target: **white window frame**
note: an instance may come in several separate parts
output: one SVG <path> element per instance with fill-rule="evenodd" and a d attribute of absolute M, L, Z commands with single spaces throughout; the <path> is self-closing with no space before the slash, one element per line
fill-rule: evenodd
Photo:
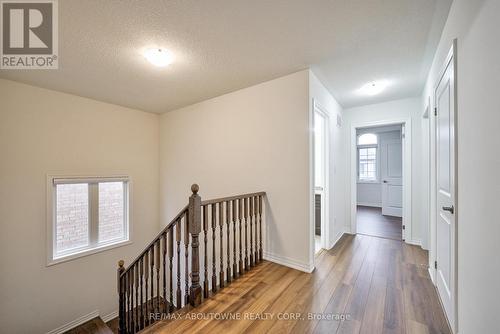
<path fill-rule="evenodd" d="M 357 145 L 357 179 L 357 183 L 367 183 L 371 184 L 375 183 L 375 184 L 380 182 L 380 152 L 378 142 L 379 142 L 378 138 L 378 134 L 377 137 L 377 144 Z M 362 179 L 360 177 L 360 149 L 366 149 L 368 148 L 375 148 L 376 150 L 375 167 L 376 169 L 375 174 L 375 178 L 374 180 Z"/>
<path fill-rule="evenodd" d="M 47 266 L 68 261 L 132 243 L 131 234 L 130 212 L 131 182 L 129 177 L 121 175 L 117 176 L 75 176 L 47 175 Z M 89 195 L 89 246 L 72 249 L 56 255 L 56 186 L 59 184 L 70 184 L 73 183 L 88 183 Z M 98 204 L 99 200 L 98 195 L 98 184 L 104 182 L 124 182 L 124 230 L 125 234 L 124 238 L 110 240 L 106 242 L 98 243 Z"/>

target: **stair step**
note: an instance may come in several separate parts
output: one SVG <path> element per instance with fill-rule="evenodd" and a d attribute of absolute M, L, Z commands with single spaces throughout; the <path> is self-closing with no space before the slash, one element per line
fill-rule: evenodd
<path fill-rule="evenodd" d="M 118 317 L 112 319 L 105 323 L 111 329 L 114 334 L 118 334 L 119 330 L 119 321 Z"/>
<path fill-rule="evenodd" d="M 64 333 L 65 334 L 113 334 L 113 332 L 110 328 L 99 316 L 95 318 L 90 320 Z"/>

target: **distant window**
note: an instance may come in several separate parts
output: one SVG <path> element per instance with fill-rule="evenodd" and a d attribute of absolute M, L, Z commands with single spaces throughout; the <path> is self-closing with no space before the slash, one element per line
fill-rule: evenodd
<path fill-rule="evenodd" d="M 377 148 L 358 148 L 359 156 L 359 181 L 369 181 L 373 182 L 377 180 Z"/>
<path fill-rule="evenodd" d="M 51 201 L 52 213 L 50 225 L 51 229 L 52 247 L 49 262 L 57 262 L 61 259 L 73 257 L 110 246 L 123 243 L 129 241 L 128 206 L 128 178 L 124 177 L 116 178 L 55 178 L 51 179 L 52 193 Z"/>
<path fill-rule="evenodd" d="M 358 137 L 358 181 L 363 182 L 376 182 L 378 179 L 378 164 L 377 153 L 378 147 L 377 145 L 378 139 L 376 134 L 368 133 L 367 134 L 363 134 Z"/>
<path fill-rule="evenodd" d="M 377 145 L 377 135 L 370 133 L 365 133 L 367 134 L 363 134 L 358 137 L 358 145 Z"/>

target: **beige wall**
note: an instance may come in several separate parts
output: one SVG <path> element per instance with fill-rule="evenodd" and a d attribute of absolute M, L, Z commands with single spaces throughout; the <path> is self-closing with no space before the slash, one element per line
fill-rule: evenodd
<path fill-rule="evenodd" d="M 117 106 L 0 79 L 0 159 L 0 218 L 2 229 L 0 251 L 1 268 L 9 268 L 0 275 L 1 310 L 10 310 L 0 314 L 2 326 L 8 333 L 47 332 L 96 310 L 103 316 L 116 310 L 116 261 L 122 258 L 128 263 L 187 202 L 190 186 L 194 181 L 200 185 L 200 194 L 204 199 L 263 190 L 267 192 L 264 248 L 268 258 L 305 271 L 312 270 L 312 221 L 311 126 L 312 98 L 316 100 L 331 113 L 331 163 L 339 172 L 344 165 L 333 159 L 343 151 L 340 129 L 336 128 L 336 115 L 341 113 L 341 108 L 311 72 L 306 70 L 158 116 Z M 46 174 L 90 175 L 99 174 L 128 174 L 131 179 L 131 216 L 133 244 L 48 267 L 46 261 Z M 343 230 L 344 210 L 342 173 L 332 174 L 329 182 L 333 190 L 329 207 L 339 226 L 332 224 L 330 231 L 330 244 Z"/>
<path fill-rule="evenodd" d="M 159 144 L 159 116 L 113 105 L 4 80 L 0 80 L 0 264 L 0 317 L 1 331 L 7 333 L 41 333 L 51 330 L 96 310 L 105 315 L 117 310 L 116 283 L 116 269 L 119 258 L 129 262 L 159 230 L 159 170 L 158 148 Z M 131 177 L 131 217 L 133 244 L 117 248 L 52 266 L 46 268 L 46 174 L 90 174 L 125 173 Z"/>
<path fill-rule="evenodd" d="M 268 255 L 309 270 L 309 230 L 310 208 L 309 198 L 310 182 L 309 149 L 310 141 L 309 124 L 308 83 L 309 71 L 306 70 L 215 98 L 161 115 L 160 161 L 161 213 L 162 224 L 166 224 L 186 204 L 191 183 L 197 182 L 200 186 L 200 195 L 205 199 L 257 191 L 267 191 L 267 212 L 265 249 Z"/>

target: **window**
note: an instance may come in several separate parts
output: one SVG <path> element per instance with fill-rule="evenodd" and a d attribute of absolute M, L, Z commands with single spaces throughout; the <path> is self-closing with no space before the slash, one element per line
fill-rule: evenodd
<path fill-rule="evenodd" d="M 358 146 L 367 145 L 377 145 L 377 135 L 369 133 L 365 133 L 367 134 L 363 134 L 358 137 Z"/>
<path fill-rule="evenodd" d="M 358 136 L 358 181 L 363 182 L 376 182 L 378 178 L 377 176 L 378 171 L 377 164 L 378 161 L 377 156 L 377 135 L 369 133 Z"/>
<path fill-rule="evenodd" d="M 50 241 L 49 265 L 60 261 L 85 255 L 129 242 L 128 201 L 128 178 L 124 177 L 96 178 L 59 178 L 53 177 L 49 178 L 51 193 L 49 197 L 51 212 L 49 221 Z"/>

